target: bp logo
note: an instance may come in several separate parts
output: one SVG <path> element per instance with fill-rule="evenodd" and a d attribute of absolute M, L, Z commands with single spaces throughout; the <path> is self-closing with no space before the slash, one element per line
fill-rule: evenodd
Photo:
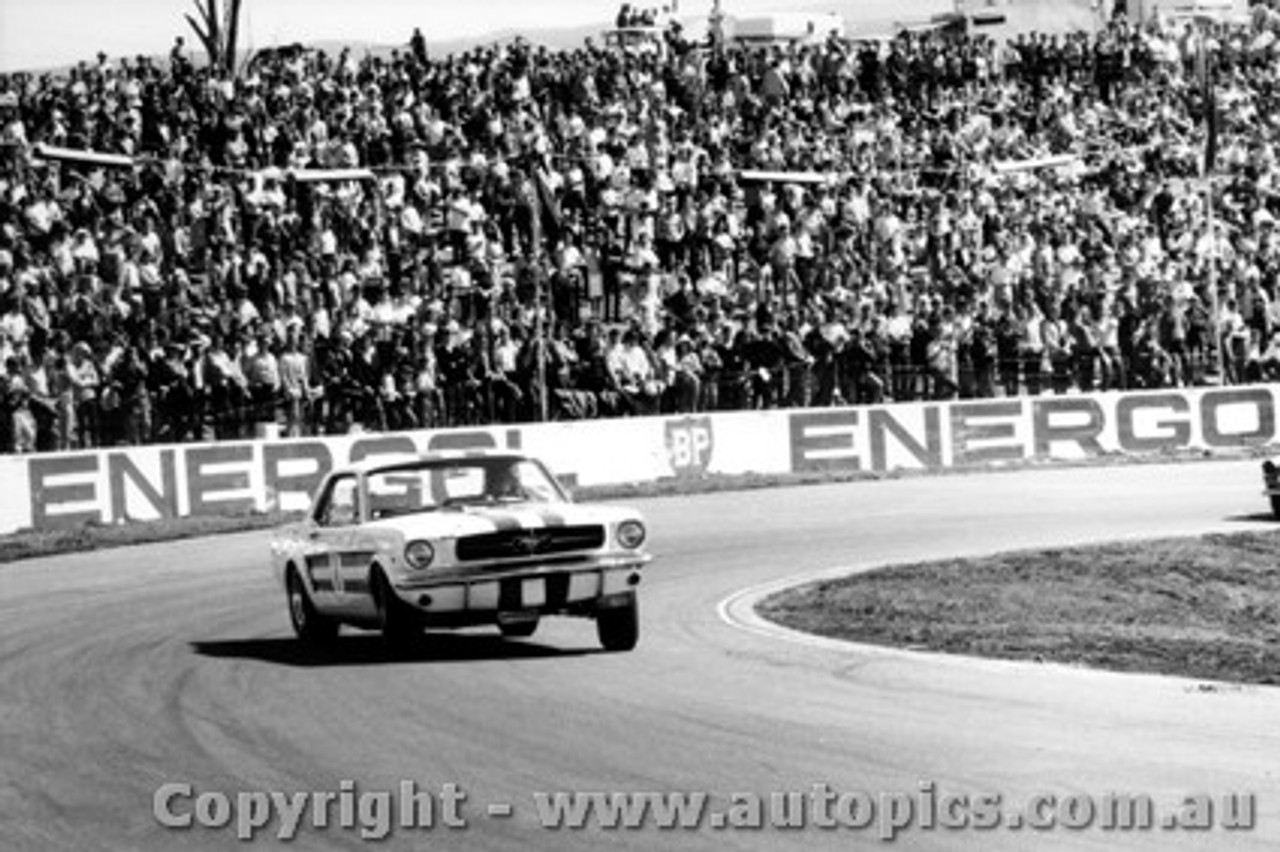
<path fill-rule="evenodd" d="M 665 421 L 665 443 L 669 462 L 675 475 L 680 477 L 704 474 L 708 469 L 714 447 L 714 435 L 711 417 L 706 416 L 696 417 L 692 416 Z"/>

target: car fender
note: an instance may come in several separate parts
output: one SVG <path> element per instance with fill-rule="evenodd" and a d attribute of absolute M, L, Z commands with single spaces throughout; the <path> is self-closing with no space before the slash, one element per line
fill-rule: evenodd
<path fill-rule="evenodd" d="M 302 540 L 301 524 L 294 524 L 278 530 L 273 534 L 271 544 L 271 559 L 274 577 L 277 583 L 283 587 L 290 565 L 298 570 L 310 594 L 311 591 L 308 574 L 299 567 L 303 547 Z"/>

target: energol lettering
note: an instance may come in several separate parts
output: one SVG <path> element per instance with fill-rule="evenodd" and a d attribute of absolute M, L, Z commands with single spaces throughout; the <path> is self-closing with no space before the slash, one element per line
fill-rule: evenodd
<path fill-rule="evenodd" d="M 27 462 L 32 528 L 45 529 L 102 523 L 235 513 L 266 509 L 301 508 L 338 459 L 356 461 L 372 457 L 442 449 L 520 448 L 522 439 L 518 429 L 494 429 L 282 441 L 134 448 L 62 455 L 34 456 Z"/>
<path fill-rule="evenodd" d="M 1137 454 L 1164 452 L 1193 448 L 1217 449 L 1268 444 L 1276 438 L 1275 393 L 1271 385 L 1211 390 L 1177 390 L 1081 396 L 1060 396 L 798 411 L 789 415 L 791 469 L 796 473 L 835 470 L 884 472 L 897 467 L 932 469 L 1024 460 L 1031 457 L 1054 458 L 1095 457 L 1114 452 Z"/>

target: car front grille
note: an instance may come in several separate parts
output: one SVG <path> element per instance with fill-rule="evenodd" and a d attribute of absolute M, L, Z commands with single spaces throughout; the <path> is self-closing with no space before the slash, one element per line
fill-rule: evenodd
<path fill-rule="evenodd" d="M 461 537 L 456 542 L 456 556 L 459 562 L 490 560 L 519 559 L 597 549 L 605 543 L 605 528 L 599 525 L 572 526 L 516 529 Z"/>

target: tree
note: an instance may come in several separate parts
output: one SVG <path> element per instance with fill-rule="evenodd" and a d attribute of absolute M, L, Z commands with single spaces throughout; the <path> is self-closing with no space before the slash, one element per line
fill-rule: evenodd
<path fill-rule="evenodd" d="M 236 68 L 236 58 L 242 0 L 226 0 L 220 12 L 218 0 L 192 0 L 201 19 L 197 21 L 191 14 L 185 14 L 186 19 L 206 50 L 211 67 L 227 75 L 234 75 Z"/>

